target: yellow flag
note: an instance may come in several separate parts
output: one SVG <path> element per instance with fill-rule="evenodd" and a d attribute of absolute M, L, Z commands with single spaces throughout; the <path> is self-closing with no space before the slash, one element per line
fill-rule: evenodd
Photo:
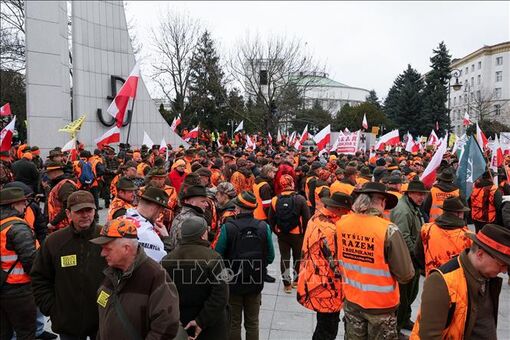
<path fill-rule="evenodd" d="M 450 136 L 449 140 L 448 147 L 453 147 L 453 146 L 455 143 L 457 139 L 457 136 L 453 133 L 451 133 Z"/>
<path fill-rule="evenodd" d="M 81 117 L 74 121 L 66 125 L 65 127 L 58 130 L 60 132 L 65 132 L 69 133 L 73 136 L 75 136 L 78 131 L 80 131 L 81 127 L 83 123 L 86 118 L 86 114 L 85 114 L 81 116 Z"/>

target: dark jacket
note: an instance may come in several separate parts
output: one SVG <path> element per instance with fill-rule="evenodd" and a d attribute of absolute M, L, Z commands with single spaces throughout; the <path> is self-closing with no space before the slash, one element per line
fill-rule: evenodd
<path fill-rule="evenodd" d="M 83 336 L 96 334 L 98 327 L 98 319 L 96 299 L 96 293 L 99 286 L 104 277 L 102 272 L 106 265 L 104 258 L 100 255 L 101 247 L 88 241 L 99 235 L 100 227 L 93 224 L 90 228 L 84 231 L 77 232 L 72 225 L 57 231 L 49 235 L 37 255 L 31 272 L 34 295 L 37 304 L 43 314 L 51 317 L 53 331 L 70 335 Z"/>
<path fill-rule="evenodd" d="M 308 206 L 305 197 L 301 195 L 296 193 L 294 197 L 295 210 L 299 211 L 300 221 L 300 233 L 303 234 L 305 233 L 308 222 L 311 216 L 311 210 Z M 275 230 L 276 224 L 276 212 L 271 203 L 268 218 L 268 222 L 271 227 L 274 232 Z M 281 194 L 287 195 L 292 192 L 287 191 L 283 191 Z M 278 198 L 276 196 L 273 200 Z"/>
<path fill-rule="evenodd" d="M 178 245 L 181 239 L 181 227 L 183 222 L 191 217 L 196 216 L 206 219 L 206 218 L 202 209 L 188 204 L 183 203 L 181 211 L 174 217 L 171 228 L 169 234 L 168 241 L 169 239 L 168 246 L 169 251 L 175 249 Z"/>
<path fill-rule="evenodd" d="M 497 320 L 499 299 L 502 283 L 502 279 L 497 277 L 487 280 L 482 277 L 473 266 L 468 257 L 469 249 L 464 251 L 460 255 L 460 259 L 465 273 L 469 297 L 468 310 L 465 326 L 464 339 L 474 338 L 479 339 L 495 339 L 496 324 Z M 441 339 L 441 334 L 446 324 L 448 319 L 452 317 L 450 314 L 450 299 L 447 287 L 441 274 L 433 271 L 425 281 L 422 295 L 420 331 L 419 334 L 422 339 Z M 457 256 L 439 268 L 443 273 L 452 271 L 458 268 Z M 492 334 L 480 334 L 479 332 L 490 328 L 494 333 Z M 487 285 L 483 290 L 482 287 L 487 281 Z M 485 296 L 489 301 L 484 301 Z M 480 294 L 484 290 L 485 294 Z M 473 335 L 477 332 L 477 336 Z"/>
<path fill-rule="evenodd" d="M 30 273 L 36 253 L 35 242 L 35 238 L 33 233 L 29 226 L 25 223 L 20 221 L 12 224 L 6 235 L 6 249 L 15 251 L 22 266 L 25 273 Z M 30 295 L 32 292 L 30 283 L 26 284 L 10 284 L 5 282 L 1 288 L 0 295 L 13 297 Z M 2 206 L 0 209 L 0 219 L 3 220 L 10 217 L 16 217 L 23 218 L 22 214 L 8 206 Z"/>
<path fill-rule="evenodd" d="M 406 194 L 400 198 L 396 207 L 391 210 L 390 217 L 391 221 L 399 228 L 405 241 L 414 263 L 414 250 L 421 228 L 424 223 L 424 219 L 420 210 L 411 200 Z"/>
<path fill-rule="evenodd" d="M 228 307 L 229 293 L 228 284 L 223 280 L 218 280 L 224 269 L 223 261 L 220 254 L 211 249 L 208 241 L 200 239 L 191 241 L 184 241 L 173 251 L 162 259 L 162 263 L 177 287 L 179 293 L 180 319 L 183 326 L 187 325 L 189 321 L 195 320 L 202 329 L 198 339 L 227 339 L 230 326 Z"/>
<path fill-rule="evenodd" d="M 510 229 L 510 195 L 506 195 L 502 197 L 501 217 L 501 219 L 502 225 L 507 228 Z"/>
<path fill-rule="evenodd" d="M 99 310 L 99 316 L 100 324 L 97 339 L 132 339 L 136 338 L 143 339 L 172 339 L 176 336 L 179 325 L 179 299 L 176 287 L 161 266 L 145 254 L 140 246 L 133 265 L 126 273 L 111 267 L 104 269 L 105 278 L 97 292 L 97 297 L 93 301 Z M 123 324 L 116 309 L 114 293 L 117 298 L 126 317 L 138 334 L 134 335 Z"/>
<path fill-rule="evenodd" d="M 66 214 L 67 200 L 70 195 L 77 190 L 77 187 L 68 181 L 64 184 L 63 184 L 58 193 L 58 200 L 62 203 L 62 207 L 61 211 L 57 214 L 53 220 L 49 221 L 54 226 L 61 222 L 65 217 L 66 219 Z M 70 179 L 74 181 L 77 180 L 73 177 L 65 174 L 58 177 L 51 181 L 51 188 L 55 187 L 59 182 L 65 179 Z M 48 203 L 46 201 L 46 206 Z"/>
<path fill-rule="evenodd" d="M 26 184 L 31 187 L 34 193 L 38 193 L 39 185 L 39 173 L 34 163 L 26 158 L 22 158 L 12 164 L 12 170 L 14 174 L 15 181 L 20 181 Z"/>

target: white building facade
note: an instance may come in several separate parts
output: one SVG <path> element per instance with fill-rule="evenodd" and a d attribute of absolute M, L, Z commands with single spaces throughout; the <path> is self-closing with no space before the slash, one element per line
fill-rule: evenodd
<path fill-rule="evenodd" d="M 510 41 L 490 46 L 485 46 L 459 59 L 454 59 L 451 64 L 452 74 L 449 98 L 451 125 L 453 132 L 461 136 L 467 130 L 463 125 L 463 118 L 466 112 L 469 114 L 471 121 L 475 122 L 481 119 L 495 121 L 510 125 Z M 456 91 L 453 87 L 457 80 L 458 75 L 458 82 L 463 86 Z"/>

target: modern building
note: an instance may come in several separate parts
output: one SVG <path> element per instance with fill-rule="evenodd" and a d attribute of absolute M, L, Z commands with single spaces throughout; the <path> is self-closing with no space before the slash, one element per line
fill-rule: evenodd
<path fill-rule="evenodd" d="M 477 121 L 481 119 L 495 121 L 510 125 L 510 41 L 490 46 L 485 46 L 461 58 L 453 59 L 451 64 L 452 74 L 449 96 L 450 115 L 453 132 L 462 136 L 466 129 L 463 125 L 463 117 L 467 111 L 472 121 Z"/>

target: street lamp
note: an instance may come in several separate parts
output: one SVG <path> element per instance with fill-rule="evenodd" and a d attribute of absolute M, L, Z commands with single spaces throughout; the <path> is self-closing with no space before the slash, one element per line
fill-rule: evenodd
<path fill-rule="evenodd" d="M 450 104 L 450 88 L 454 88 L 454 91 L 457 91 L 461 89 L 462 85 L 459 81 L 459 78 L 461 74 L 461 70 L 457 69 L 453 68 L 455 69 L 451 69 L 451 75 L 448 80 L 448 113 L 450 120 L 450 124 L 452 121 L 451 117 Z M 455 79 L 455 83 L 451 86 L 451 81 L 452 75 Z"/>
<path fill-rule="evenodd" d="M 227 122 L 227 126 L 230 126 L 231 132 L 231 138 L 233 138 L 233 134 L 234 126 L 238 124 L 238 122 L 232 119 L 228 119 Z"/>

